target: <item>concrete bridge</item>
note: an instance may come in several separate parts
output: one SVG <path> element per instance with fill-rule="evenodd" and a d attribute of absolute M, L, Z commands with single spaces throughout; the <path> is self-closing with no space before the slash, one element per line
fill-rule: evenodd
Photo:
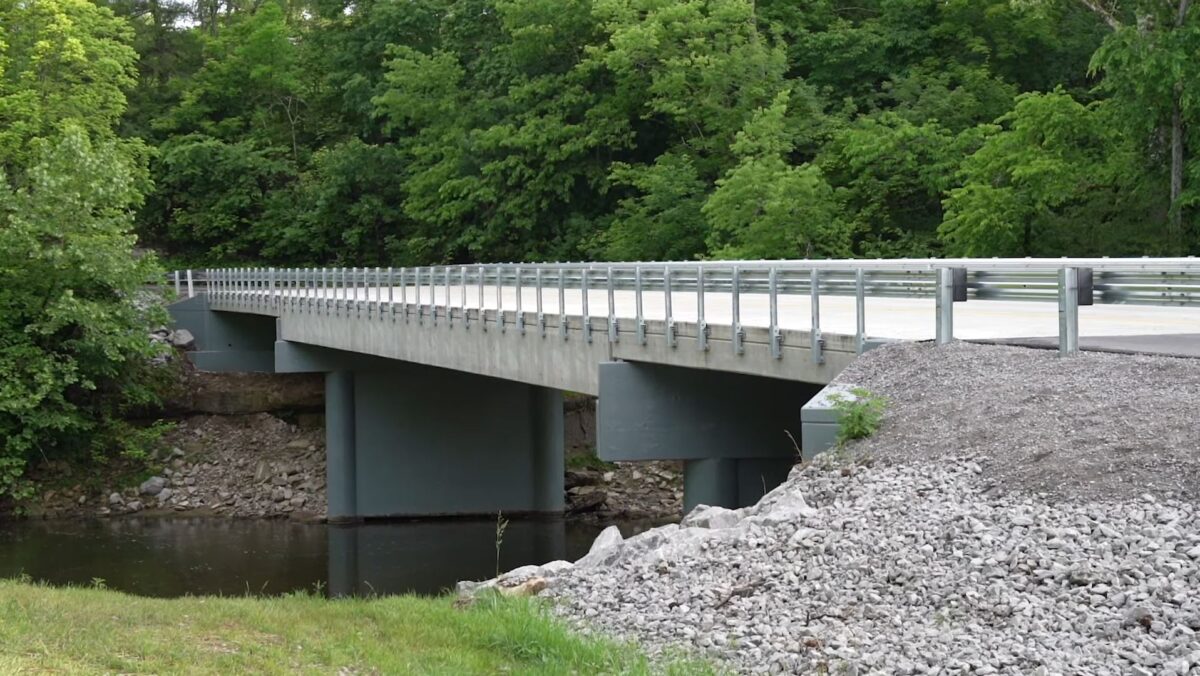
<path fill-rule="evenodd" d="M 1047 337 L 1068 358 L 1087 345 L 1197 351 L 1200 331 L 1200 260 L 1184 259 L 972 259 L 719 262 L 454 266 L 395 269 L 229 269 L 187 273 L 189 298 L 171 306 L 176 322 L 196 335 L 195 365 L 209 371 L 325 372 L 329 516 L 332 521 L 367 517 L 561 511 L 563 507 L 562 392 L 598 395 L 598 454 L 603 460 L 684 460 L 686 509 L 700 503 L 736 506 L 752 503 L 785 478 L 799 451 L 806 457 L 827 447 L 837 426 L 817 394 L 858 355 L 885 340 L 997 340 Z"/>

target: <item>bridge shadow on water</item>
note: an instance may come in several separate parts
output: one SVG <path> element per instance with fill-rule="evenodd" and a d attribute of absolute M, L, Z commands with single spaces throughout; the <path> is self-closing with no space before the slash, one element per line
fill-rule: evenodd
<path fill-rule="evenodd" d="M 334 595 L 438 594 L 463 579 L 481 579 L 493 576 L 496 569 L 496 523 L 494 519 L 453 519 L 389 521 L 339 527 L 283 521 L 151 517 L 88 521 L 34 521 L 0 522 L 0 578 L 21 576 L 54 585 L 91 585 L 101 580 L 108 588 L 143 596 L 168 597 L 187 595 L 275 595 L 304 591 Z M 506 527 L 500 549 L 501 570 L 559 559 L 573 560 L 584 554 L 602 527 L 560 519 L 512 519 Z M 627 535 L 654 525 L 642 522 L 619 524 Z"/>

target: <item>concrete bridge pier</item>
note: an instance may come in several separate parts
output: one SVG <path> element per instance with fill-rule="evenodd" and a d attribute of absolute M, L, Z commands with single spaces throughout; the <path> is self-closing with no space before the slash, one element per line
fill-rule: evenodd
<path fill-rule="evenodd" d="M 280 372 L 325 372 L 326 384 L 327 489 L 329 521 L 337 523 L 375 517 L 552 513 L 563 510 L 563 424 L 561 391 L 460 372 L 281 341 L 276 344 L 276 369 Z"/>
<path fill-rule="evenodd" d="M 599 365 L 600 397 L 597 412 L 598 456 L 607 461 L 683 460 L 685 464 L 684 512 L 702 503 L 733 508 L 751 505 L 785 480 L 798 455 L 796 445 L 801 437 L 801 407 L 822 388 L 818 385 L 731 373 L 628 362 L 610 362 Z"/>

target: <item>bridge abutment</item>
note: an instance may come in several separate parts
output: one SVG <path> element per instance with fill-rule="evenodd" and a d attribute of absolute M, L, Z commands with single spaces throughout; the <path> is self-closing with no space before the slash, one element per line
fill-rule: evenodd
<path fill-rule="evenodd" d="M 610 362 L 599 365 L 600 398 L 597 413 L 598 455 L 606 461 L 685 460 L 684 511 L 703 503 L 733 508 L 751 505 L 784 480 L 797 457 L 796 441 L 800 438 L 800 409 L 822 386 L 729 373 L 628 362 Z"/>
<path fill-rule="evenodd" d="M 187 329 L 195 338 L 195 350 L 189 354 L 193 364 L 200 370 L 216 372 L 272 372 L 274 368 L 274 345 L 276 338 L 276 318 L 271 316 L 210 310 L 207 294 L 201 294 L 169 305 L 169 312 L 177 328 Z"/>

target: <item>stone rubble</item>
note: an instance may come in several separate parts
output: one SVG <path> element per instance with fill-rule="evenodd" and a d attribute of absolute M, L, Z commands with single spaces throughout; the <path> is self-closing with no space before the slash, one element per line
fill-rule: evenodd
<path fill-rule="evenodd" d="M 795 470 L 790 480 L 754 507 L 739 510 L 699 507 L 680 526 L 667 525 L 621 541 L 606 530 L 588 555 L 572 566 L 530 567 L 505 575 L 492 584 L 514 587 L 533 577 L 545 578 L 558 612 L 585 629 L 634 638 L 653 650 L 684 646 L 720 659 L 743 673 L 837 673 L 1120 674 L 1145 673 L 1179 676 L 1200 671 L 1200 512 L 1193 503 L 1144 496 L 1127 502 L 1052 503 L 1040 497 L 992 493 L 970 462 L 948 463 L 945 467 L 854 466 L 821 461 Z"/>
<path fill-rule="evenodd" d="M 1062 361 L 1051 353 L 955 344 L 945 348 L 904 344 L 871 352 L 844 373 L 845 378 L 891 398 L 887 416 L 876 436 L 794 469 L 788 481 L 748 509 L 699 506 L 682 521 L 623 539 L 607 530 L 580 561 L 519 569 L 494 580 L 459 587 L 467 595 L 543 579 L 556 611 L 581 629 L 635 639 L 653 652 L 687 650 L 715 658 L 739 673 L 1200 675 L 1200 447 L 1196 408 L 1200 400 L 1200 361 L 1104 355 Z"/>

